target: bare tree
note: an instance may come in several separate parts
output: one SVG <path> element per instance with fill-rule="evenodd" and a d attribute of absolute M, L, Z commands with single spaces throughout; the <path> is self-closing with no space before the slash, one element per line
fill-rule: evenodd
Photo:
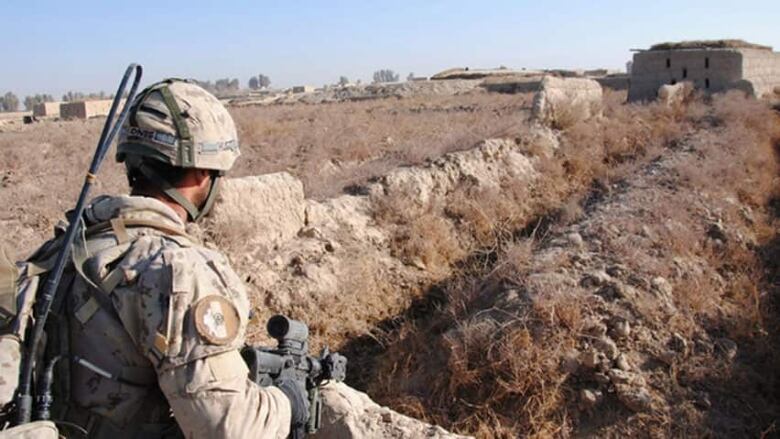
<path fill-rule="evenodd" d="M 270 78 L 267 76 L 263 74 L 259 74 L 258 77 L 259 88 L 267 88 L 270 86 L 271 82 Z"/>
<path fill-rule="evenodd" d="M 29 96 L 25 97 L 24 101 L 24 105 L 27 111 L 32 110 L 35 105 L 46 102 L 54 102 L 53 96 L 46 94 L 36 94 L 33 96 Z"/>
<path fill-rule="evenodd" d="M 399 75 L 394 72 L 393 70 L 389 69 L 383 69 L 376 71 L 373 75 L 373 83 L 399 82 Z"/>
<path fill-rule="evenodd" d="M 13 112 L 18 110 L 19 104 L 19 100 L 17 96 L 11 92 L 8 92 L 0 98 L 0 111 L 7 112 Z"/>

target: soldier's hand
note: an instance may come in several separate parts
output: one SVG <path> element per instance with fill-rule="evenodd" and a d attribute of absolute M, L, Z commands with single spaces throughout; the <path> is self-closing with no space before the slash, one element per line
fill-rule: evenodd
<path fill-rule="evenodd" d="M 309 415 L 309 403 L 308 394 L 305 383 L 305 378 L 297 378 L 293 373 L 287 374 L 284 373 L 276 379 L 274 385 L 283 391 L 290 401 L 292 415 L 291 420 L 292 430 L 303 429 L 308 421 Z"/>

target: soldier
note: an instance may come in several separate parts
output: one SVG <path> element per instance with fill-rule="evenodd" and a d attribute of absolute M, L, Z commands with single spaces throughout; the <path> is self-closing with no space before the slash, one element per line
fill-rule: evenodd
<path fill-rule="evenodd" d="M 192 82 L 168 79 L 147 88 L 134 101 L 118 142 L 117 160 L 125 165 L 132 195 L 95 198 L 84 214 L 85 237 L 73 247 L 75 273 L 62 283 L 68 292 L 47 326 L 47 359 L 59 357 L 54 390 L 53 419 L 74 438 L 78 430 L 92 438 L 214 438 L 283 437 L 305 424 L 309 413 L 305 385 L 290 378 L 280 378 L 273 387 L 261 387 L 247 379 L 247 368 L 240 355 L 251 308 L 244 286 L 223 255 L 200 245 L 185 232 L 185 224 L 207 215 L 216 197 L 219 179 L 240 154 L 234 122 L 224 106 L 213 96 Z"/>

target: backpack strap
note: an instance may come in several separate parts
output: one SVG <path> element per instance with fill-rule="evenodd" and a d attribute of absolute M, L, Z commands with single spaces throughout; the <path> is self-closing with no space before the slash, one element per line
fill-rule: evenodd
<path fill-rule="evenodd" d="M 111 300 L 111 295 L 116 288 L 125 278 L 124 272 L 118 267 L 114 268 L 103 278 L 96 281 L 87 276 L 83 269 L 84 264 L 91 256 L 87 247 L 87 239 L 92 236 L 110 231 L 113 233 L 119 247 L 127 247 L 119 252 L 116 260 L 122 259 L 130 249 L 134 241 L 127 232 L 127 228 L 152 228 L 168 235 L 173 235 L 179 238 L 191 239 L 183 229 L 159 221 L 140 219 L 131 219 L 115 218 L 109 221 L 96 224 L 85 229 L 81 239 L 75 240 L 72 250 L 72 257 L 74 268 L 88 285 L 104 294 L 90 294 L 90 298 L 76 311 L 75 316 L 82 324 L 89 320 L 98 309 L 102 308 L 110 313 L 114 313 L 113 304 Z"/>
<path fill-rule="evenodd" d="M 18 268 L 9 258 L 4 248 L 0 247 L 0 321 L 6 322 L 14 317 L 17 312 L 17 306 L 16 297 L 17 295 L 16 284 L 18 277 Z"/>

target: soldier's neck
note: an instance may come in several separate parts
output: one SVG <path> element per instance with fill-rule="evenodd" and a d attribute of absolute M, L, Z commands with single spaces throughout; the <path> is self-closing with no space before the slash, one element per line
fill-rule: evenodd
<path fill-rule="evenodd" d="M 188 220 L 188 215 L 186 210 L 180 205 L 171 199 L 161 192 L 157 191 L 149 191 L 141 189 L 134 189 L 131 193 L 131 195 L 136 196 L 142 196 L 155 199 L 161 202 L 169 207 L 178 215 L 182 222 L 186 224 Z"/>

